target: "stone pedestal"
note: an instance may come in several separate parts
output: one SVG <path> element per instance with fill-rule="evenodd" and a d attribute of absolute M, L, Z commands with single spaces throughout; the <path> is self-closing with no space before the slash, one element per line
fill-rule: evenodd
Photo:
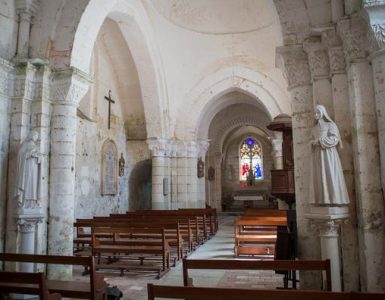
<path fill-rule="evenodd" d="M 306 214 L 305 216 L 310 219 L 317 229 L 319 233 L 321 249 L 321 260 L 330 259 L 331 267 L 332 287 L 332 291 L 336 291 L 338 292 L 342 290 L 341 279 L 341 273 L 339 237 L 339 230 L 341 222 L 349 217 L 348 207 L 317 207 L 315 206 L 310 208 L 310 213 Z"/>
<path fill-rule="evenodd" d="M 19 208 L 15 216 L 16 222 L 18 226 L 18 234 L 20 234 L 20 253 L 27 254 L 34 254 L 35 252 L 36 228 L 37 224 L 42 222 L 44 215 L 42 209 L 40 208 L 29 209 Z M 20 271 L 25 272 L 34 272 L 34 263 L 20 263 Z"/>

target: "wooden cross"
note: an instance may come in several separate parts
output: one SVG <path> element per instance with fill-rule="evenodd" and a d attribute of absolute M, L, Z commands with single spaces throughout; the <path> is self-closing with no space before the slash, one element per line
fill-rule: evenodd
<path fill-rule="evenodd" d="M 115 103 L 115 102 L 111 97 L 111 90 L 109 90 L 109 95 L 104 97 L 106 98 L 105 99 L 109 102 L 108 107 L 108 129 L 110 129 L 110 125 L 111 113 L 111 103 Z"/>

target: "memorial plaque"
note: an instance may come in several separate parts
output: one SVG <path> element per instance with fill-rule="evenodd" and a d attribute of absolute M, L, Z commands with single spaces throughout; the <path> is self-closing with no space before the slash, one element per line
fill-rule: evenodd
<path fill-rule="evenodd" d="M 101 192 L 103 196 L 108 195 L 117 195 L 118 177 L 118 154 L 117 149 L 114 142 L 108 139 L 103 145 L 102 150 L 102 177 L 101 184 L 102 182 Z"/>

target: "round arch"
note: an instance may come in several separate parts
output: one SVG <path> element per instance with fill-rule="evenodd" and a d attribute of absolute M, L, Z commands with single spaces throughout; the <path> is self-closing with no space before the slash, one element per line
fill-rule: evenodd
<path fill-rule="evenodd" d="M 89 71 L 93 47 L 101 27 L 107 17 L 113 19 L 118 24 L 130 50 L 137 68 L 140 83 L 147 126 L 147 131 L 148 137 L 153 137 L 158 136 L 164 137 L 168 135 L 168 131 L 163 112 L 166 110 L 164 101 L 165 97 L 164 79 L 162 67 L 158 52 L 156 50 L 156 43 L 153 34 L 152 28 L 143 4 L 139 1 L 109 0 L 110 1 L 98 0 L 94 0 L 89 2 L 85 8 L 79 22 L 76 26 L 66 26 L 70 21 L 67 13 L 64 12 L 58 22 L 57 30 L 54 35 L 56 40 L 61 41 L 61 44 L 66 44 L 71 45 L 71 52 L 67 55 L 58 57 L 54 56 L 57 51 L 53 49 L 50 59 L 55 68 L 62 68 L 66 66 L 70 66 L 81 70 L 88 73 Z M 63 30 L 63 28 L 68 28 L 68 30 Z"/>
<path fill-rule="evenodd" d="M 186 139 L 207 138 L 207 132 L 203 132 L 198 128 L 208 128 L 213 118 L 218 112 L 224 108 L 217 100 L 226 94 L 236 91 L 246 94 L 249 98 L 253 99 L 256 106 L 263 107 L 271 119 L 281 113 L 286 113 L 290 114 L 290 101 L 286 93 L 270 78 L 264 74 L 246 67 L 237 65 L 237 66 L 224 68 L 206 77 L 190 92 L 179 111 L 175 128 L 175 134 L 177 138 Z"/>

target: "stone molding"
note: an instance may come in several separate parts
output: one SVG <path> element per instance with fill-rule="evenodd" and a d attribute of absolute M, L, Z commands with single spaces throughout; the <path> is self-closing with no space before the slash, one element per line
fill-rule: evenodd
<path fill-rule="evenodd" d="M 84 72 L 78 69 L 72 67 L 64 70 L 52 71 L 51 94 L 51 100 L 56 103 L 67 105 L 71 105 L 77 107 L 84 96 L 88 90 L 89 86 L 92 81 L 91 76 Z"/>
<path fill-rule="evenodd" d="M 152 156 L 161 157 L 181 158 L 186 157 L 191 158 L 204 157 L 205 154 L 209 146 L 209 142 L 204 140 L 198 141 L 182 141 L 163 139 L 157 139 L 148 139 L 147 143 L 151 152 L 152 152 Z"/>
<path fill-rule="evenodd" d="M 311 83 L 311 79 L 308 58 L 306 53 L 301 45 L 293 45 L 291 46 L 287 46 L 277 47 L 276 53 L 281 59 L 279 64 L 278 62 L 278 66 L 282 69 L 284 76 L 288 83 L 288 91 L 296 87 L 310 85 Z"/>
<path fill-rule="evenodd" d="M 367 29 L 362 18 L 356 16 L 349 19 L 344 19 L 338 22 L 337 30 L 342 40 L 344 52 L 347 59 L 347 64 L 354 62 L 365 60 L 367 56 L 368 50 Z"/>
<path fill-rule="evenodd" d="M 329 60 L 325 45 L 321 43 L 321 39 L 318 37 L 314 37 L 308 39 L 304 42 L 303 47 L 308 56 L 309 63 L 311 75 L 313 80 L 320 78 L 325 78 L 329 77 L 330 70 L 329 67 Z"/>

